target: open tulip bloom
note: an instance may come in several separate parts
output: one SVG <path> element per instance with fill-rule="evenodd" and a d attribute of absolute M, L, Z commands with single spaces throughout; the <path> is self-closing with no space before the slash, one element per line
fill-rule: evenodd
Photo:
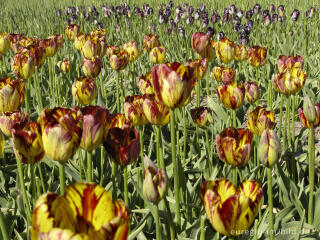
<path fill-rule="evenodd" d="M 237 189 L 228 179 L 220 179 L 215 181 L 205 181 L 201 187 L 201 198 L 208 217 L 211 224 L 216 231 L 227 236 L 237 236 L 243 234 L 252 224 L 259 209 L 263 195 L 263 191 L 259 183 L 253 180 L 244 180 Z"/>
<path fill-rule="evenodd" d="M 113 200 L 111 194 L 99 185 L 84 183 L 77 183 L 67 187 L 64 195 L 59 195 L 55 193 L 47 193 L 39 197 L 34 208 L 31 221 L 31 240 L 69 240 L 110 239 L 119 240 L 127 238 L 129 223 L 129 211 L 122 200 Z"/>
<path fill-rule="evenodd" d="M 265 108 L 261 107 L 258 106 L 256 109 L 248 113 L 248 129 L 252 131 L 255 135 L 261 136 L 262 132 L 266 129 L 273 129 L 275 126 L 275 120 L 274 113 L 271 111 L 267 111 Z"/>
<path fill-rule="evenodd" d="M 244 101 L 245 93 L 245 89 L 242 83 L 238 84 L 236 83 L 232 83 L 220 86 L 217 87 L 217 89 L 218 97 L 225 107 L 231 109 L 236 109 L 242 106 Z"/>
<path fill-rule="evenodd" d="M 266 48 L 258 46 L 254 46 L 248 50 L 248 60 L 251 65 L 255 67 L 259 67 L 264 65 L 266 64 L 267 50 Z"/>

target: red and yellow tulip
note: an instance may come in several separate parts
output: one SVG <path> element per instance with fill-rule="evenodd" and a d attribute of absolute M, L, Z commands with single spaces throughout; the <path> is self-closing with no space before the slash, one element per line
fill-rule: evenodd
<path fill-rule="evenodd" d="M 183 66 L 182 64 L 175 62 L 169 63 L 157 65 L 153 67 L 152 72 L 152 85 L 156 96 L 158 100 L 168 107 L 174 109 L 178 107 L 183 106 L 190 102 L 191 96 L 191 92 L 196 82 L 196 78 L 194 74 L 194 69 L 188 66 Z"/>
<path fill-rule="evenodd" d="M 192 35 L 191 42 L 193 50 L 199 55 L 202 59 L 207 58 L 208 61 L 210 61 L 215 57 L 214 44 L 210 39 L 210 37 L 206 34 L 202 32 L 197 32 Z"/>
<path fill-rule="evenodd" d="M 144 95 L 143 110 L 146 117 L 150 123 L 156 125 L 161 126 L 165 125 L 169 122 L 170 116 L 170 109 L 164 105 L 160 102 L 156 100 L 154 95 Z"/>
<path fill-rule="evenodd" d="M 228 84 L 220 86 L 217 87 L 217 90 L 218 96 L 220 100 L 226 108 L 235 109 L 239 108 L 243 105 L 245 93 L 245 89 L 242 83 L 238 84 L 236 83 L 232 83 L 234 84 Z"/>
<path fill-rule="evenodd" d="M 259 96 L 259 91 L 258 84 L 255 82 L 246 82 L 245 91 L 245 99 L 248 103 L 252 104 L 256 102 L 258 100 Z"/>
<path fill-rule="evenodd" d="M 139 77 L 138 86 L 140 91 L 143 95 L 146 94 L 152 94 L 154 93 L 151 81 L 152 81 L 152 73 L 151 71 L 145 74 L 146 75 L 142 75 Z"/>
<path fill-rule="evenodd" d="M 10 77 L 0 78 L 0 113 L 5 112 L 11 112 L 19 109 L 22 104 L 24 100 L 25 90 L 25 85 L 24 81 L 20 79 L 15 79 Z"/>
<path fill-rule="evenodd" d="M 235 57 L 234 55 L 235 60 L 240 62 L 245 60 L 248 59 L 248 53 L 247 49 L 245 45 L 238 45 L 236 46 L 235 47 Z"/>
<path fill-rule="evenodd" d="M 194 70 L 194 74 L 196 78 L 198 81 L 202 79 L 205 75 L 207 71 L 208 67 L 208 59 L 206 58 L 202 59 L 196 59 L 193 61 L 189 60 L 186 65 L 192 67 Z"/>
<path fill-rule="evenodd" d="M 159 47 L 155 47 L 151 50 L 150 50 L 149 54 L 149 58 L 150 62 L 157 64 L 160 64 L 164 62 L 166 56 L 166 52 L 164 47 L 162 46 L 157 46 Z"/>
<path fill-rule="evenodd" d="M 18 111 L 14 111 L 12 112 L 3 112 L 0 116 L 0 128 L 3 134 L 4 134 L 8 137 L 11 137 L 11 131 L 14 125 L 19 123 L 20 127 L 21 126 L 25 125 L 28 121 L 29 119 L 29 115 L 26 113 Z"/>
<path fill-rule="evenodd" d="M 126 120 L 131 123 L 132 126 L 138 126 L 145 125 L 149 122 L 148 121 L 144 113 L 143 108 L 144 96 L 134 95 L 132 96 L 128 96 L 125 98 L 124 107 L 124 112 Z"/>
<path fill-rule="evenodd" d="M 92 183 L 77 183 L 67 187 L 64 195 L 59 195 L 55 193 L 47 193 L 39 197 L 32 214 L 31 223 L 31 240 L 37 240 L 41 239 L 52 240 L 77 240 L 100 239 L 108 239 L 121 240 L 127 238 L 129 223 L 129 211 L 122 200 L 113 200 L 110 193 L 100 186 Z"/>
<path fill-rule="evenodd" d="M 288 56 L 280 55 L 278 59 L 278 71 L 281 73 L 285 72 L 288 68 L 290 70 L 293 68 L 298 68 L 303 69 L 304 65 L 304 62 L 302 57 L 300 56 L 295 56 L 297 57 L 292 56 Z"/>
<path fill-rule="evenodd" d="M 255 67 L 259 67 L 264 65 L 266 64 L 267 50 L 266 48 L 258 46 L 254 46 L 248 50 L 248 60 L 251 65 Z"/>
<path fill-rule="evenodd" d="M 145 36 L 143 41 L 144 49 L 148 52 L 149 52 L 155 47 L 161 46 L 160 45 L 160 43 L 158 35 L 157 35 L 150 34 Z"/>
<path fill-rule="evenodd" d="M 314 106 L 315 110 L 315 121 L 313 122 L 314 126 L 315 127 L 319 126 L 320 122 L 320 104 L 318 103 L 317 102 Z M 299 113 L 299 117 L 301 122 L 305 127 L 310 128 L 310 126 L 311 126 L 309 121 L 308 121 L 302 108 L 299 108 L 298 113 Z"/>
<path fill-rule="evenodd" d="M 266 129 L 273 129 L 275 126 L 275 117 L 273 112 L 272 111 L 268 111 L 264 108 L 259 106 L 252 111 L 248 113 L 248 129 L 258 136 L 261 136 L 262 132 Z"/>
<path fill-rule="evenodd" d="M 33 74 L 36 66 L 35 61 L 32 57 L 25 54 L 22 54 L 18 53 L 20 54 L 15 54 L 11 62 L 12 70 L 12 71 L 14 74 L 16 76 L 20 78 L 26 79 L 30 78 Z"/>
<path fill-rule="evenodd" d="M 123 70 L 128 65 L 129 61 L 129 55 L 127 51 L 123 49 L 119 49 L 121 50 L 115 54 L 114 54 L 109 57 L 109 61 L 111 68 L 112 68 L 117 71 Z"/>
<path fill-rule="evenodd" d="M 230 165 L 235 166 L 245 166 L 250 158 L 252 146 L 253 134 L 251 131 L 242 128 L 236 129 L 232 127 L 227 128 L 218 135 L 216 137 L 216 142 L 217 152 L 219 156 L 220 160 Z"/>
<path fill-rule="evenodd" d="M 212 74 L 216 80 L 217 82 L 221 82 L 225 84 L 233 84 L 236 76 L 236 72 L 234 69 L 222 66 L 217 66 L 212 69 Z"/>
<path fill-rule="evenodd" d="M 219 61 L 224 63 L 227 64 L 231 62 L 234 59 L 235 55 L 235 47 L 233 41 L 230 40 L 226 38 L 223 38 L 221 39 L 215 43 L 216 54 Z"/>
<path fill-rule="evenodd" d="M 72 65 L 70 61 L 66 59 L 63 60 L 58 62 L 57 65 L 60 70 L 64 72 L 70 72 L 71 68 L 71 64 Z"/>
<path fill-rule="evenodd" d="M 39 46 L 44 48 L 46 56 L 54 56 L 61 47 L 63 42 L 63 38 L 62 35 L 51 35 L 53 36 L 49 36 L 48 39 L 46 39 L 40 40 L 39 45 Z"/>
<path fill-rule="evenodd" d="M 80 77 L 72 84 L 72 94 L 76 101 L 77 101 L 82 104 L 87 105 L 91 103 L 96 97 L 98 93 L 98 89 L 96 84 L 94 80 L 92 78 Z"/>
<path fill-rule="evenodd" d="M 10 48 L 10 40 L 7 33 L 0 33 L 0 54 L 6 54 L 6 53 Z"/>
<path fill-rule="evenodd" d="M 197 107 L 199 108 L 194 108 L 190 110 L 190 113 L 193 121 L 197 126 L 201 127 L 205 127 L 211 124 L 213 124 L 213 117 L 210 109 L 206 107 Z"/>
<path fill-rule="evenodd" d="M 139 46 L 137 42 L 133 41 L 128 41 L 130 42 L 125 43 L 123 47 L 123 49 L 124 49 L 128 52 L 129 56 L 129 61 L 132 62 L 136 61 L 139 57 L 141 55 L 141 51 Z"/>
<path fill-rule="evenodd" d="M 66 35 L 69 40 L 74 41 L 77 36 L 81 33 L 80 26 L 76 24 L 71 24 L 67 26 L 66 25 L 65 31 Z"/>
<path fill-rule="evenodd" d="M 259 183 L 253 180 L 244 180 L 237 189 L 228 179 L 220 179 L 215 181 L 205 181 L 201 187 L 201 198 L 208 217 L 211 224 L 216 231 L 227 236 L 237 236 L 243 234 L 252 224 L 258 212 L 263 196 L 263 191 Z"/>
<path fill-rule="evenodd" d="M 78 148 L 80 144 L 81 137 L 82 131 L 83 117 L 80 110 L 76 108 L 67 109 L 67 108 L 57 107 L 52 109 L 48 108 L 43 110 L 39 116 L 38 121 L 41 127 L 43 147 L 45 152 L 52 160 L 62 162 L 66 161 L 75 153 Z"/>
<path fill-rule="evenodd" d="M 82 59 L 81 66 L 82 64 L 82 70 L 84 74 L 87 78 L 94 78 L 98 76 L 100 72 L 102 67 L 102 63 L 100 58 L 96 56 L 89 59 L 85 59 L 87 58 Z"/>
<path fill-rule="evenodd" d="M 127 122 L 125 116 L 121 113 L 117 113 L 112 115 L 111 114 L 110 121 L 109 129 L 114 128 L 121 128 L 121 129 L 125 128 L 130 127 L 130 123 Z"/>

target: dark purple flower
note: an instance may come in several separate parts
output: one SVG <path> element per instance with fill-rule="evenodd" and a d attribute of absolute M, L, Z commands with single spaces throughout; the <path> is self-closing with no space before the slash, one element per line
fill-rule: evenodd
<path fill-rule="evenodd" d="M 206 31 L 206 33 L 209 37 L 210 35 L 210 39 L 215 33 L 215 29 L 211 27 L 208 27 Z"/>
<path fill-rule="evenodd" d="M 224 32 L 219 32 L 217 36 L 218 41 L 219 40 L 225 37 L 225 36 Z"/>
<path fill-rule="evenodd" d="M 253 10 L 248 10 L 246 13 L 246 17 L 247 19 L 251 19 L 253 15 Z"/>

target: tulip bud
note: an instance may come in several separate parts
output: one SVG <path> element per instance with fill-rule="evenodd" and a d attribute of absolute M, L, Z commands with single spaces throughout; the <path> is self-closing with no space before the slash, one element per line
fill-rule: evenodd
<path fill-rule="evenodd" d="M 122 49 L 117 53 L 118 54 L 113 55 L 109 58 L 109 62 L 111 67 L 112 68 L 117 71 L 125 69 L 129 61 L 129 56 L 126 50 Z"/>
<path fill-rule="evenodd" d="M 234 83 L 232 84 L 228 84 L 220 86 L 217 87 L 217 90 L 218 96 L 220 100 L 226 108 L 236 109 L 242 106 L 243 104 L 244 97 L 245 93 L 245 89 L 242 83 L 238 84 Z"/>
<path fill-rule="evenodd" d="M 157 169 L 156 165 L 147 157 L 144 158 L 145 166 L 144 174 L 143 189 L 143 195 L 150 201 L 155 204 L 158 204 L 160 200 L 164 197 L 167 191 L 168 187 L 168 178 L 164 170 L 162 169 Z"/>
<path fill-rule="evenodd" d="M 222 82 L 225 84 L 233 84 L 236 76 L 236 72 L 234 69 L 225 67 L 223 66 L 217 66 L 212 69 L 211 76 L 213 75 L 217 82 Z"/>
<path fill-rule="evenodd" d="M 160 47 L 154 47 L 149 53 L 149 58 L 150 62 L 157 64 L 160 64 L 164 62 L 166 54 L 165 48 L 162 46 L 158 46 Z"/>
<path fill-rule="evenodd" d="M 142 94 L 153 94 L 153 88 L 151 83 L 152 79 L 152 74 L 153 73 L 149 72 L 144 75 L 142 75 L 139 77 L 139 81 L 138 83 L 139 89 Z"/>
<path fill-rule="evenodd" d="M 5 33 L 0 33 L 0 54 L 4 54 L 9 50 L 10 46 L 10 41 L 8 35 Z"/>
<path fill-rule="evenodd" d="M 89 78 L 93 78 L 97 77 L 101 70 L 102 64 L 102 63 L 99 57 L 91 57 L 93 58 L 89 59 L 84 58 L 82 61 L 82 70 L 85 76 Z"/>
<path fill-rule="evenodd" d="M 257 155 L 260 162 L 264 165 L 268 167 L 272 167 L 278 160 L 280 156 L 281 150 L 281 146 L 276 133 L 274 130 L 270 129 L 266 129 L 262 133 L 258 149 L 258 151 Z"/>
<path fill-rule="evenodd" d="M 101 52 L 101 45 L 99 40 L 98 39 L 98 38 L 91 36 L 88 35 L 87 38 L 82 39 L 81 46 L 81 52 L 84 57 L 88 59 L 92 59 L 91 58 L 96 56 L 100 56 Z"/>
<path fill-rule="evenodd" d="M 155 47 L 161 46 L 160 45 L 160 43 L 158 35 L 149 34 L 144 37 L 144 39 L 143 43 L 145 48 L 144 49 L 149 52 Z"/>
<path fill-rule="evenodd" d="M 160 102 L 156 100 L 154 95 L 144 95 L 143 110 L 146 117 L 151 124 L 162 126 L 167 124 L 169 122 L 170 114 L 170 109 L 164 105 Z"/>
<path fill-rule="evenodd" d="M 92 78 L 80 77 L 73 83 L 72 88 L 72 94 L 76 101 L 77 101 L 82 104 L 87 105 L 93 101 L 96 97 L 98 92 L 98 89 L 96 84 Z"/>
<path fill-rule="evenodd" d="M 252 104 L 256 102 L 258 100 L 259 96 L 259 90 L 258 86 L 256 82 L 248 82 L 246 83 L 245 92 L 245 98 L 248 103 Z"/>
<path fill-rule="evenodd" d="M 125 43 L 123 47 L 123 49 L 124 49 L 128 52 L 129 56 L 129 61 L 132 62 L 136 61 L 139 57 L 141 55 L 141 51 L 139 46 L 137 42 L 133 41 L 132 41 Z"/>
<path fill-rule="evenodd" d="M 125 98 L 124 107 L 124 111 L 126 120 L 132 124 L 132 126 L 139 126 L 146 125 L 148 122 L 143 110 L 143 105 L 144 99 L 142 96 L 136 95 L 132 95 L 134 96 L 128 96 Z"/>
<path fill-rule="evenodd" d="M 22 104 L 24 100 L 25 88 L 25 84 L 23 80 L 19 79 L 14 79 L 10 77 L 7 77 L 0 79 L 0 113 L 9 111 L 10 112 L 17 110 Z"/>
<path fill-rule="evenodd" d="M 216 54 L 220 62 L 227 64 L 232 61 L 235 55 L 235 50 L 233 41 L 230 41 L 230 40 L 226 38 L 222 38 L 215 44 Z"/>
<path fill-rule="evenodd" d="M 199 108 L 194 108 L 190 110 L 190 112 L 193 122 L 200 127 L 205 127 L 211 125 L 209 124 L 213 124 L 213 117 L 210 109 L 206 107 L 197 107 Z"/>
<path fill-rule="evenodd" d="M 316 120 L 316 113 L 314 104 L 308 95 L 307 94 L 304 98 L 303 105 L 303 112 L 306 119 L 307 120 L 312 123 Z"/>
<path fill-rule="evenodd" d="M 243 61 L 247 59 L 248 57 L 248 52 L 245 46 L 246 45 L 237 45 L 235 48 L 235 59 L 238 61 Z"/>
<path fill-rule="evenodd" d="M 248 50 L 248 60 L 251 65 L 255 67 L 259 67 L 264 65 L 266 64 L 267 50 L 266 48 L 258 46 L 253 46 L 252 48 Z"/>
<path fill-rule="evenodd" d="M 26 113 L 25 113 L 18 111 L 15 111 L 11 112 L 5 112 L 0 115 L 0 128 L 3 134 L 4 134 L 8 137 L 11 137 L 11 131 L 14 125 L 18 123 L 22 126 L 27 123 L 29 119 L 29 115 Z"/>
<path fill-rule="evenodd" d="M 71 62 L 69 60 L 65 59 L 66 60 L 60 61 L 58 62 L 57 65 L 60 70 L 64 72 L 70 72 L 71 68 Z"/>
<path fill-rule="evenodd" d="M 68 39 L 72 41 L 74 41 L 76 37 L 80 34 L 81 30 L 80 31 L 80 26 L 76 24 L 70 24 L 72 25 L 68 25 L 65 29 L 65 32 Z"/>
<path fill-rule="evenodd" d="M 313 123 L 314 127 L 317 127 L 320 123 L 320 104 L 318 103 L 317 102 L 314 106 L 315 112 L 315 119 Z M 307 119 L 305 115 L 304 110 L 303 111 L 300 107 L 298 111 L 300 120 L 305 127 L 310 128 L 311 126 L 311 124 Z"/>
<path fill-rule="evenodd" d="M 21 78 L 26 79 L 30 78 L 33 74 L 35 69 L 35 62 L 33 58 L 24 54 L 15 54 L 12 60 L 11 64 L 14 75 Z"/>

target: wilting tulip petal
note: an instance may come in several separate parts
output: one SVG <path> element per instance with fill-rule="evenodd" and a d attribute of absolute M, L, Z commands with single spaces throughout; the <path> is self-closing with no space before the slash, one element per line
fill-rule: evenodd
<path fill-rule="evenodd" d="M 218 96 L 220 100 L 226 108 L 236 109 L 242 106 L 244 101 L 245 91 L 243 84 L 239 83 L 241 84 L 232 83 L 234 84 L 230 84 L 219 86 L 218 85 L 217 90 Z"/>
<path fill-rule="evenodd" d="M 25 89 L 25 85 L 24 81 L 20 79 L 15 79 L 10 77 L 0 78 L 0 113 L 9 111 L 10 112 L 17 110 L 22 104 L 24 100 Z"/>
<path fill-rule="evenodd" d="M 253 135 L 251 131 L 241 128 L 237 129 L 230 127 L 232 128 L 227 128 L 222 132 L 216 136 L 216 142 L 217 152 L 220 160 L 230 165 L 235 166 L 243 166 L 247 164 L 251 154 Z"/>
<path fill-rule="evenodd" d="M 248 129 L 254 133 L 256 135 L 261 136 L 262 132 L 266 129 L 273 129 L 275 126 L 275 117 L 273 112 L 272 111 L 268 111 L 264 108 L 259 106 L 252 111 L 248 113 Z"/>
<path fill-rule="evenodd" d="M 78 183 L 67 187 L 65 195 L 61 196 L 54 193 L 48 193 L 40 196 L 33 211 L 31 222 L 31 240 L 76 240 L 99 239 L 127 239 L 129 220 L 129 212 L 127 208 L 121 200 L 117 200 L 113 201 L 110 193 L 98 185 L 86 183 Z"/>
<path fill-rule="evenodd" d="M 80 144 L 82 129 L 83 117 L 79 109 L 74 108 L 70 109 L 64 108 L 55 108 L 51 109 L 47 108 L 41 112 L 38 121 L 41 127 L 42 132 L 42 136 L 43 146 L 46 154 L 53 160 L 61 162 L 67 161 L 76 151 Z"/>
<path fill-rule="evenodd" d="M 123 129 L 115 127 L 110 129 L 106 140 L 103 144 L 106 150 L 112 157 L 114 161 L 123 166 L 130 164 L 135 161 L 138 157 L 140 153 L 140 148 L 139 135 L 138 131 L 132 128 L 123 128 Z"/>
<path fill-rule="evenodd" d="M 96 84 L 94 80 L 92 78 L 80 77 L 73 83 L 72 88 L 72 94 L 76 101 L 77 101 L 82 104 L 86 105 L 91 103 L 96 97 L 98 93 L 98 89 Z"/>
<path fill-rule="evenodd" d="M 237 236 L 243 234 L 252 224 L 256 215 L 257 215 L 263 195 L 262 188 L 258 182 L 251 180 L 244 180 L 237 190 L 230 181 L 226 179 L 220 179 L 216 181 L 207 181 L 202 184 L 201 189 L 201 198 L 206 212 L 211 224 L 215 230 L 224 235 L 229 236 Z"/>

